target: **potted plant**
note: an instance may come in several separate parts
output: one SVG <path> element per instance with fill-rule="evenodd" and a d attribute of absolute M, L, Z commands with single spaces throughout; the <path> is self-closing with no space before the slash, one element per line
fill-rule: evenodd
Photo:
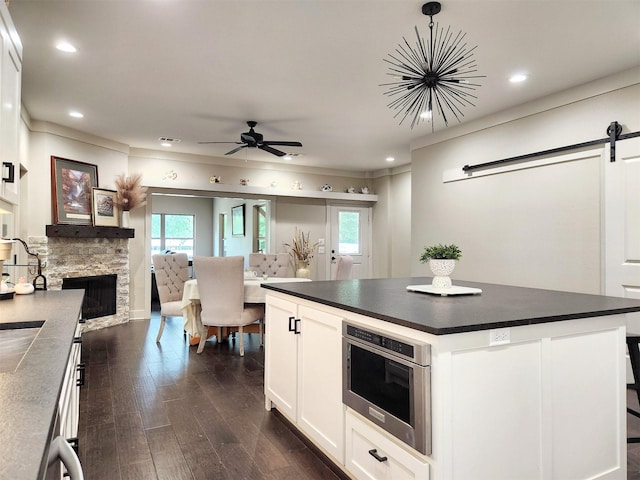
<path fill-rule="evenodd" d="M 289 248 L 289 253 L 294 259 L 296 266 L 296 277 L 303 278 L 311 278 L 309 267 L 309 263 L 317 251 L 319 243 L 312 244 L 310 241 L 310 233 L 305 234 L 296 228 L 294 236 L 291 243 L 286 243 L 283 245 Z"/>
<path fill-rule="evenodd" d="M 434 275 L 432 282 L 433 288 L 451 288 L 452 284 L 449 276 L 454 270 L 456 263 L 461 257 L 462 253 L 458 246 L 454 244 L 448 245 L 439 244 L 425 247 L 420 259 L 421 263 L 428 263 L 431 270 Z"/>

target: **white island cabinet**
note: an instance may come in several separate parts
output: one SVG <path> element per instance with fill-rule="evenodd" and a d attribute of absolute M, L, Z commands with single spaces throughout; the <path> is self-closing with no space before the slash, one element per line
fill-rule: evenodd
<path fill-rule="evenodd" d="M 342 404 L 341 318 L 330 313 L 286 300 L 269 296 L 266 309 L 265 346 L 265 393 L 268 410 L 273 405 L 310 438 L 318 446 L 340 464 L 344 463 L 344 408 Z"/>
<path fill-rule="evenodd" d="M 624 299 L 480 284 L 486 297 L 458 299 L 391 294 L 394 280 L 382 280 L 380 285 L 367 280 L 342 285 L 333 293 L 329 282 L 310 282 L 318 285 L 272 287 L 267 297 L 265 382 L 266 406 L 275 406 L 352 478 L 372 480 L 383 479 L 458 480 L 626 479 L 626 409 L 625 348 L 626 322 L 639 320 L 640 302 Z M 431 344 L 431 454 L 423 455 L 348 408 L 341 406 L 342 372 L 341 321 Z M 484 309 L 505 316 L 496 323 L 481 324 Z M 505 293 L 516 299 L 502 308 L 497 298 Z M 472 314 L 474 318 L 466 324 L 453 314 Z M 390 302 L 397 313 L 395 320 L 384 309 Z M 506 315 L 519 316 L 512 323 L 504 321 Z M 522 314 L 525 304 L 530 310 Z"/>

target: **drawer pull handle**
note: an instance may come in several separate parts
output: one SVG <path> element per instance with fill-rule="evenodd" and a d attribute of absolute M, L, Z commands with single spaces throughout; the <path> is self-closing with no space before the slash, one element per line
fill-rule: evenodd
<path fill-rule="evenodd" d="M 379 462 L 385 462 L 389 459 L 386 456 L 382 457 L 377 453 L 377 449 L 373 449 L 368 451 L 368 453 L 372 456 Z"/>

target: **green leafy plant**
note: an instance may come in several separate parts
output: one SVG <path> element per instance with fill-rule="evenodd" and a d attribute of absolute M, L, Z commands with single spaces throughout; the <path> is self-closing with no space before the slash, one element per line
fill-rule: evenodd
<path fill-rule="evenodd" d="M 425 246 L 422 254 L 420 257 L 420 262 L 425 263 L 432 259 L 447 259 L 458 260 L 462 257 L 462 253 L 458 246 L 454 244 L 446 245 L 439 244 L 430 246 L 429 247 Z"/>

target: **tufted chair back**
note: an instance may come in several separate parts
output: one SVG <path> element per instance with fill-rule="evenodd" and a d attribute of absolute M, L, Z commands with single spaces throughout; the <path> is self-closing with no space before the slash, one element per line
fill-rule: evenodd
<path fill-rule="evenodd" d="M 161 307 L 161 321 L 159 330 L 157 336 L 156 342 L 160 341 L 164 328 L 167 317 L 178 317 L 182 316 L 182 297 L 185 283 L 189 278 L 188 256 L 184 253 L 176 253 L 174 254 L 157 254 L 152 256 L 152 260 L 154 267 L 156 280 Z"/>
<path fill-rule="evenodd" d="M 184 253 L 177 253 L 173 254 L 161 254 L 153 255 L 152 259 L 154 266 L 160 302 L 162 304 L 175 301 L 181 301 L 183 293 L 184 283 L 189 279 L 188 256 Z"/>
<path fill-rule="evenodd" d="M 291 259 L 289 254 L 285 253 L 272 254 L 250 253 L 249 256 L 249 269 L 255 271 L 260 276 L 265 274 L 271 277 L 293 277 L 293 274 L 290 261 Z"/>

